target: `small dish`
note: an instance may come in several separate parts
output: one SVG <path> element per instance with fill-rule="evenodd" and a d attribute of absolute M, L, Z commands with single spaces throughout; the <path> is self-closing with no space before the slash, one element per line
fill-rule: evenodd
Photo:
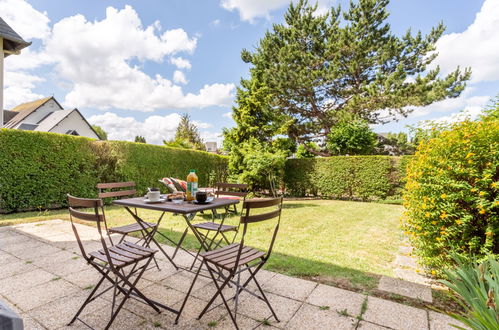
<path fill-rule="evenodd" d="M 201 202 L 196 201 L 198 200 L 194 200 L 193 203 L 203 205 L 203 204 L 207 204 L 213 201 L 214 199 L 214 197 L 209 197 L 205 200 L 207 201 Z"/>
<path fill-rule="evenodd" d="M 148 199 L 149 198 L 144 198 L 144 202 L 148 204 L 158 203 L 162 203 L 166 201 L 166 198 L 161 198 L 158 200 L 153 201 Z"/>

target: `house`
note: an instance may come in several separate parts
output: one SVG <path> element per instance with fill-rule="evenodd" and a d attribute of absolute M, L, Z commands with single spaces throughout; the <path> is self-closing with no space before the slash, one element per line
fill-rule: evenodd
<path fill-rule="evenodd" d="M 214 153 L 218 153 L 217 142 L 206 142 L 205 145 L 206 151 L 209 152 Z"/>
<path fill-rule="evenodd" d="M 22 104 L 17 106 L 11 110 L 4 110 L 4 128 L 28 130 L 58 133 L 65 134 L 83 136 L 96 139 L 100 138 L 87 121 L 77 109 L 65 110 L 54 97 L 48 97 L 42 99 Z"/>

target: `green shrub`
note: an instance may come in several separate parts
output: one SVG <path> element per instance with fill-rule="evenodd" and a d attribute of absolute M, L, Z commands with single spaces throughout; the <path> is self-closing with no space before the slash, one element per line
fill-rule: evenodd
<path fill-rule="evenodd" d="M 474 258 L 471 263 L 458 257 L 454 258 L 457 265 L 456 269 L 444 271 L 448 280 L 440 281 L 444 284 L 457 295 L 456 300 L 463 308 L 466 312 L 466 315 L 454 314 L 450 315 L 472 329 L 479 330 L 484 330 L 499 329 L 499 262 L 490 256 L 481 263 L 478 263 Z"/>
<path fill-rule="evenodd" d="M 293 196 L 305 196 L 309 195 L 333 198 L 343 198 L 360 200 L 379 200 L 400 198 L 405 167 L 408 156 L 401 157 L 381 156 L 336 156 L 324 158 L 292 159 L 286 160 L 285 179 L 286 192 Z"/>
<path fill-rule="evenodd" d="M 96 158 L 91 149 L 91 140 L 86 138 L 48 133 L 2 129 L 0 135 L 0 209 L 6 212 L 31 209 L 56 208 L 64 205 L 66 198 L 64 194 L 69 193 L 82 196 L 95 196 L 95 186 L 98 181 L 96 165 Z"/>
<path fill-rule="evenodd" d="M 426 265 L 435 275 L 441 275 L 441 268 L 452 264 L 451 253 L 469 259 L 469 255 L 476 255 L 482 257 L 487 254 L 499 254 L 499 199 L 498 195 L 499 185 L 499 120 L 489 120 L 487 121 L 467 121 L 453 125 L 447 130 L 442 132 L 436 137 L 422 142 L 408 167 L 406 191 L 404 198 L 407 214 L 404 224 L 405 230 L 410 237 L 422 264 Z"/>
<path fill-rule="evenodd" d="M 225 181 L 227 169 L 227 161 L 226 157 L 199 151 L 178 149 L 139 143 L 115 141 L 97 141 L 85 138 L 51 133 L 4 129 L 0 131 L 0 203 L 0 212 L 10 212 L 22 210 L 56 208 L 66 205 L 66 193 L 84 197 L 97 197 L 96 186 L 97 182 L 136 181 L 138 192 L 143 194 L 148 186 L 160 186 L 157 180 L 165 176 L 185 178 L 190 169 L 196 169 L 202 186 L 211 185 L 216 181 Z"/>

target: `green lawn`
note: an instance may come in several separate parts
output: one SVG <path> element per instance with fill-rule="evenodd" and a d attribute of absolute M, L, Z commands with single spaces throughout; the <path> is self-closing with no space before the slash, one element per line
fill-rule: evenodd
<path fill-rule="evenodd" d="M 380 275 L 392 275 L 391 263 L 400 244 L 399 219 L 403 211 L 403 206 L 372 203 L 322 200 L 304 200 L 300 201 L 285 201 L 280 230 L 271 258 L 266 266 L 267 269 L 295 276 L 303 277 L 347 288 L 368 291 L 375 288 Z M 0 226 L 24 222 L 57 219 L 68 219 L 67 210 L 57 210 L 55 211 L 18 213 L 0 216 Z M 260 248 L 267 248 L 274 224 L 256 223 L 248 233 L 247 244 Z M 186 225 L 183 218 L 179 216 L 165 215 L 160 230 L 177 241 Z M 132 218 L 120 207 L 111 206 L 106 208 L 106 215 L 110 226 L 133 222 Z M 146 210 L 139 210 L 139 214 L 146 220 L 155 220 L 160 213 Z M 194 248 L 198 245 L 193 235 L 188 235 L 185 247 Z M 233 216 L 227 222 L 237 222 L 238 218 Z"/>

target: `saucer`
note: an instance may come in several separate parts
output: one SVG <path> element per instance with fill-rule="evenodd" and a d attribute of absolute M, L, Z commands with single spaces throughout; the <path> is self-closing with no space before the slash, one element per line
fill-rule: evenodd
<path fill-rule="evenodd" d="M 162 203 L 166 201 L 166 198 L 161 198 L 158 200 L 153 201 L 148 199 L 149 198 L 144 198 L 144 202 L 149 204 L 156 203 Z"/>

